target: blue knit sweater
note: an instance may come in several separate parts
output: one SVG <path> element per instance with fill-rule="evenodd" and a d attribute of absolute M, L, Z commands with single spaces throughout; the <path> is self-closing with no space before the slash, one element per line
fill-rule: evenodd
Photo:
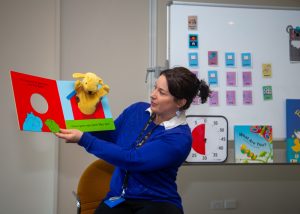
<path fill-rule="evenodd" d="M 140 133 L 149 119 L 150 113 L 146 110 L 150 104 L 140 102 L 132 105 L 126 109 L 115 121 L 116 130 L 112 131 L 84 133 L 78 144 L 82 146 L 90 153 L 116 166 L 115 170 L 111 179 L 110 190 L 106 198 L 114 196 L 120 196 L 122 192 L 122 183 L 123 185 L 126 169 L 129 173 L 128 186 L 125 193 L 125 198 L 147 200 L 173 203 L 182 210 L 181 199 L 177 191 L 176 178 L 178 169 L 187 157 L 190 151 L 192 142 L 191 133 L 188 125 L 180 125 L 170 129 L 166 129 L 161 125 L 155 128 L 151 135 L 142 147 L 136 148 L 136 141 Z M 144 134 L 145 135 L 157 125 L 151 122 Z"/>

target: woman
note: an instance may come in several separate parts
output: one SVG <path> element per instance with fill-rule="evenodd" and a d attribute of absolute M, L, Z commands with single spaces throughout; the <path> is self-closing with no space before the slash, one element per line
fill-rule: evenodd
<path fill-rule="evenodd" d="M 176 68 L 164 70 L 160 75 L 156 82 L 155 88 L 151 94 L 151 104 L 139 102 L 128 107 L 115 121 L 116 130 L 103 132 L 83 133 L 77 130 L 71 130 L 61 129 L 57 136 L 64 139 L 69 142 L 77 143 L 89 152 L 102 159 L 112 164 L 116 167 L 111 180 L 110 189 L 106 197 L 95 211 L 96 214 L 150 214 L 156 213 L 165 214 L 182 214 L 183 210 L 180 197 L 177 191 L 176 178 L 178 169 L 185 160 L 190 152 L 192 140 L 191 136 L 191 132 L 186 122 L 185 111 L 197 95 L 201 98 L 202 103 L 206 102 L 210 92 L 209 88 L 203 80 L 200 81 L 195 75 L 187 69 L 182 67 L 174 67 Z"/>

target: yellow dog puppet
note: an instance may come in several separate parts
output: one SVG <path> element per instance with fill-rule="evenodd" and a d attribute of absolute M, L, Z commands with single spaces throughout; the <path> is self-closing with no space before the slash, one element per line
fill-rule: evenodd
<path fill-rule="evenodd" d="M 74 87 L 76 92 L 76 100 L 78 104 L 78 106 L 81 112 L 87 115 L 90 115 L 94 113 L 96 109 L 98 104 L 103 96 L 105 96 L 109 91 L 109 86 L 103 83 L 103 80 L 95 74 L 90 72 L 84 74 L 80 73 L 75 73 L 73 74 L 73 78 L 80 78 L 83 80 L 76 80 Z"/>

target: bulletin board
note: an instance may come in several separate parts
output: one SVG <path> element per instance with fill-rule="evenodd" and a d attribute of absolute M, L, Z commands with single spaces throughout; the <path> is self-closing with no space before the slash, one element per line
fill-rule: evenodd
<path fill-rule="evenodd" d="M 171 1 L 168 6 L 167 57 L 170 67 L 183 66 L 198 74 L 198 78 L 211 82 L 208 71 L 216 70 L 218 80 L 216 85 L 211 84 L 211 89 L 218 92 L 217 105 L 194 103 L 186 113 L 192 115 L 221 115 L 227 118 L 229 126 L 229 139 L 233 140 L 233 125 L 271 125 L 273 129 L 273 140 L 283 140 L 286 136 L 286 114 L 285 105 L 286 99 L 300 99 L 300 62 L 291 61 L 290 55 L 289 36 L 287 26 L 300 26 L 300 8 L 269 8 L 265 7 L 209 4 Z M 235 53 L 235 66 L 227 66 L 228 61 L 226 53 Z M 228 72 L 235 72 L 236 85 L 230 85 L 227 78 Z M 235 91 L 235 103 L 228 104 L 227 91 Z M 244 67 L 242 59 L 244 53 L 249 54 L 252 64 Z M 217 63 L 212 65 L 209 61 L 211 51 L 217 52 Z M 247 86 L 243 77 L 243 72 L 251 72 L 251 82 Z M 251 91 L 251 102 L 245 103 L 244 97 L 244 91 Z M 196 26 L 189 27 L 189 17 L 196 17 Z M 268 75 L 263 74 L 264 65 L 272 65 Z M 264 96 L 264 86 L 272 86 L 268 96 Z M 194 65 L 190 53 L 196 53 L 197 61 Z M 191 35 L 196 35 L 196 43 L 191 44 Z"/>

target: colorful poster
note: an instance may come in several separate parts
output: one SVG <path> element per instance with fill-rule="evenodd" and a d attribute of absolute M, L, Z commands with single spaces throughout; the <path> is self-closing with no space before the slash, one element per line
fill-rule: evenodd
<path fill-rule="evenodd" d="M 196 34 L 189 34 L 189 48 L 198 48 L 198 35 Z"/>
<path fill-rule="evenodd" d="M 226 52 L 225 55 L 225 65 L 228 67 L 235 67 L 235 53 L 233 52 Z"/>
<path fill-rule="evenodd" d="M 236 76 L 236 72 L 232 72 L 234 71 L 230 72 L 226 72 L 226 80 L 227 86 L 236 86 L 237 84 Z"/>
<path fill-rule="evenodd" d="M 286 102 L 286 150 L 287 162 L 290 163 L 300 163 L 300 99 L 287 99 Z"/>
<path fill-rule="evenodd" d="M 229 105 L 236 105 L 236 92 L 233 90 L 229 90 L 227 91 L 226 92 L 226 104 Z"/>
<path fill-rule="evenodd" d="M 218 84 L 218 72 L 215 70 L 211 70 L 209 71 L 208 72 L 208 81 L 209 85 L 213 86 L 217 86 Z"/>
<path fill-rule="evenodd" d="M 11 78 L 14 94 L 19 126 L 20 130 L 24 131 L 45 132 L 58 132 L 60 128 L 78 129 L 82 131 L 94 131 L 111 130 L 115 129 L 114 122 L 110 110 L 107 96 L 102 97 L 96 108 L 95 112 L 90 115 L 85 115 L 79 110 L 76 99 L 76 93 L 74 89 L 74 81 L 58 81 L 35 76 L 13 71 L 11 71 Z M 46 112 L 40 112 L 33 104 L 31 99 L 37 95 L 46 101 Z"/>
<path fill-rule="evenodd" d="M 242 71 L 243 86 L 251 86 L 252 84 L 252 72 L 250 71 L 244 71 L 243 73 Z"/>
<path fill-rule="evenodd" d="M 234 127 L 234 133 L 235 155 L 235 163 L 273 163 L 273 154 L 272 131 L 272 126 L 266 125 L 257 125 L 253 126 L 249 125 L 238 125 Z"/>
<path fill-rule="evenodd" d="M 192 67 L 197 67 L 198 65 L 198 53 L 196 52 L 192 52 L 194 53 L 189 53 L 188 57 L 189 61 L 189 66 Z"/>
<path fill-rule="evenodd" d="M 208 65 L 213 66 L 217 66 L 218 64 L 218 52 L 216 51 L 208 51 Z"/>

